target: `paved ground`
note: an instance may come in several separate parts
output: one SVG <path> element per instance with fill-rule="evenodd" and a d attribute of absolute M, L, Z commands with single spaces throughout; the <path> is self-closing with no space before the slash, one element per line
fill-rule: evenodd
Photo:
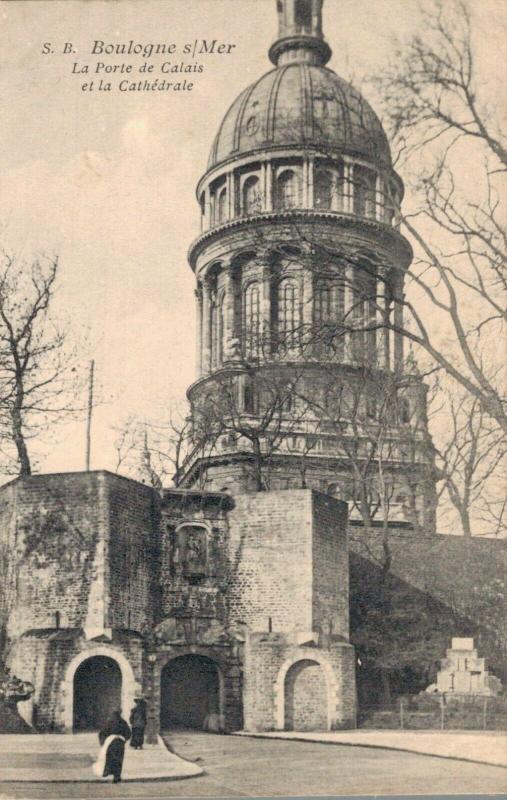
<path fill-rule="evenodd" d="M 483 763 L 491 765 L 507 767 L 507 734 L 503 732 L 447 731 L 375 730 L 335 731 L 337 732 L 279 732 L 255 734 L 240 733 L 235 735 L 265 737 L 317 742 L 332 744 L 348 744 L 408 751 L 426 755 L 436 755 Z"/>
<path fill-rule="evenodd" d="M 99 747 L 96 733 L 82 733 L 74 735 L 57 734 L 33 735 L 0 735 L 0 780 L 18 782 L 24 781 L 35 782 L 97 782 L 97 777 L 93 774 L 92 765 L 97 758 Z M 202 769 L 197 763 L 190 763 L 170 752 L 161 740 L 157 745 L 145 745 L 143 750 L 134 750 L 127 746 L 125 752 L 122 779 L 126 781 L 137 780 L 162 779 L 169 780 L 196 776 L 202 773 Z"/>
<path fill-rule="evenodd" d="M 107 784 L 36 784 L 0 782 L 0 798 L 31 798 L 105 800 L 111 798 L 138 798 L 143 800 L 176 797 L 196 798 L 207 797 L 219 798 L 272 795 L 285 796 L 317 795 L 388 794 L 402 795 L 427 793 L 438 794 L 503 794 L 507 792 L 507 770 L 503 768 L 387 750 L 303 742 L 223 736 L 193 732 L 189 733 L 173 733 L 168 737 L 171 745 L 184 759 L 199 759 L 206 774 L 192 779 L 168 782 L 124 783 L 114 786 Z"/>

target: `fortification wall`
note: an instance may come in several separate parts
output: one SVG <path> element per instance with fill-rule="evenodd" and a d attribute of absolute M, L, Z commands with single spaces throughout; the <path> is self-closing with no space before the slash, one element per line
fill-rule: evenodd
<path fill-rule="evenodd" d="M 388 545 L 392 558 L 391 573 L 417 589 L 427 592 L 441 602 L 454 606 L 457 610 L 476 607 L 479 613 L 477 588 L 484 588 L 494 580 L 507 580 L 507 540 L 437 534 L 422 536 L 413 532 L 393 529 L 389 532 Z M 382 559 L 382 535 L 380 531 L 351 528 L 349 536 L 350 548 L 353 553 L 371 563 L 378 564 Z"/>
<path fill-rule="evenodd" d="M 348 560 L 346 544 L 346 507 L 344 503 L 308 490 L 286 490 L 286 491 L 239 495 L 234 498 L 235 506 L 229 515 L 230 559 L 231 576 L 228 590 L 231 618 L 243 621 L 251 631 L 268 631 L 270 618 L 273 631 L 332 631 L 346 638 L 348 634 Z"/>
<path fill-rule="evenodd" d="M 313 522 L 313 546 L 312 550 L 313 588 L 313 607 L 312 611 L 314 628 L 316 627 L 329 637 L 336 636 L 348 640 L 349 632 L 349 576 L 347 530 L 347 505 L 342 502 L 317 492 L 312 492 Z"/>
<path fill-rule="evenodd" d="M 90 472 L 31 476 L 18 479 L 0 489 L 0 546 L 3 581 L 0 590 L 0 604 L 9 639 L 15 638 L 30 629 L 57 628 L 82 629 L 91 632 L 113 627 L 139 629 L 150 620 L 150 585 L 154 553 L 151 545 L 156 517 L 152 490 L 133 481 L 104 472 Z"/>

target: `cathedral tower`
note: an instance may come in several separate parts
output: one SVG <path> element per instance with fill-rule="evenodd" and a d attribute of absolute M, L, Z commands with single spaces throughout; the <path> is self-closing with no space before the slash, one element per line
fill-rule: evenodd
<path fill-rule="evenodd" d="M 360 93 L 326 66 L 332 54 L 322 32 L 322 0 L 277 0 L 279 35 L 268 51 L 274 68 L 244 90 L 226 112 L 212 146 L 208 166 L 196 189 L 201 211 L 201 233 L 189 250 L 189 260 L 197 280 L 198 378 L 188 391 L 194 424 L 194 447 L 180 474 L 181 486 L 233 492 L 305 487 L 316 488 L 348 501 L 352 519 L 388 517 L 395 524 L 434 530 L 434 472 L 427 428 L 425 388 L 413 364 L 407 369 L 402 333 L 404 278 L 412 258 L 411 246 L 399 231 L 399 211 L 404 185 L 393 169 L 389 144 L 378 117 Z"/>

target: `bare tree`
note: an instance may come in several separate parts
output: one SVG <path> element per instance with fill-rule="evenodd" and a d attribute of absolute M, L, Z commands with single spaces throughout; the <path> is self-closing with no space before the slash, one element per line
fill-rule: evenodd
<path fill-rule="evenodd" d="M 392 536 L 393 524 L 404 522 L 417 530 L 424 528 L 422 493 L 425 481 L 432 477 L 434 467 L 432 446 L 415 404 L 411 403 L 412 411 L 407 406 L 407 395 L 420 378 L 406 369 L 397 373 L 382 372 L 366 365 L 344 381 L 334 364 L 320 362 L 321 380 L 318 385 L 309 386 L 311 394 L 304 398 L 313 411 L 314 437 L 319 443 L 315 449 L 322 453 L 332 450 L 336 465 L 335 484 L 328 487 L 328 492 L 348 502 L 350 518 L 349 534 L 353 549 L 375 566 L 375 587 L 370 587 L 369 603 L 366 608 L 359 602 L 354 636 L 369 664 L 378 670 L 384 702 L 389 702 L 391 695 L 391 677 L 395 669 L 414 664 L 414 641 L 400 632 L 397 622 L 400 612 L 392 570 L 393 558 Z M 415 600 L 406 599 L 407 606 L 413 613 Z M 420 608 L 420 626 L 424 616 Z"/>
<path fill-rule="evenodd" d="M 190 418 L 175 414 L 165 422 L 155 422 L 139 419 L 134 415 L 130 415 L 123 424 L 114 428 L 118 435 L 114 442 L 114 447 L 116 454 L 115 471 L 142 481 L 158 490 L 172 484 L 178 487 L 183 462 L 190 446 L 190 437 L 191 427 Z"/>
<path fill-rule="evenodd" d="M 283 369 L 277 362 L 260 367 L 245 363 L 231 373 L 227 373 L 213 379 L 202 402 L 193 409 L 195 439 L 199 447 L 210 446 L 209 454 L 216 452 L 219 439 L 225 436 L 227 449 L 233 447 L 236 453 L 243 452 L 251 463 L 255 488 L 259 491 L 269 488 L 271 470 L 275 454 L 282 453 L 287 449 L 284 445 L 299 429 L 305 416 L 306 404 L 302 403 L 296 404 L 298 375 L 293 370 Z"/>
<path fill-rule="evenodd" d="M 76 369 L 76 353 L 64 328 L 58 325 L 52 313 L 52 301 L 55 293 L 58 270 L 58 258 L 40 257 L 28 264 L 4 253 L 0 274 L 0 444 L 6 462 L 5 471 L 29 476 L 32 469 L 29 441 L 40 437 L 59 421 L 77 411 L 78 373 Z"/>
<path fill-rule="evenodd" d="M 505 270 L 507 242 L 504 206 L 507 150 L 484 93 L 487 81 L 477 72 L 471 14 L 465 2 L 454 0 L 450 2 L 436 2 L 423 12 L 420 30 L 406 45 L 399 45 L 391 66 L 375 79 L 374 83 L 382 98 L 387 126 L 400 155 L 398 161 L 409 180 L 414 209 L 401 218 L 401 225 L 415 246 L 416 260 L 408 275 L 410 299 L 404 298 L 407 321 L 402 333 L 423 348 L 440 367 L 473 396 L 506 434 L 507 424 L 503 373 L 486 369 L 487 356 L 505 336 L 507 278 Z M 427 322 L 424 307 L 432 308 L 433 326 Z"/>
<path fill-rule="evenodd" d="M 485 533 L 498 535 L 504 526 L 505 504 L 505 484 L 500 485 L 500 472 L 505 470 L 507 447 L 503 433 L 497 424 L 485 412 L 478 399 L 451 385 L 446 387 L 445 394 L 446 425 L 437 432 L 436 445 L 437 465 L 443 478 L 439 494 L 449 501 L 459 517 L 463 534 L 468 537 L 478 533 L 473 527 L 478 523 L 487 526 Z"/>

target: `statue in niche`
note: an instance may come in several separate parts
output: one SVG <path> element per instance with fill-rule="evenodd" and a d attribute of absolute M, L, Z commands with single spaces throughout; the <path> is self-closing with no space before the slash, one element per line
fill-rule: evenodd
<path fill-rule="evenodd" d="M 181 528 L 178 532 L 178 539 L 179 559 L 183 565 L 183 571 L 185 576 L 194 578 L 199 577 L 204 577 L 207 573 L 207 544 L 206 529 L 200 526 L 192 526 L 188 525 Z"/>

